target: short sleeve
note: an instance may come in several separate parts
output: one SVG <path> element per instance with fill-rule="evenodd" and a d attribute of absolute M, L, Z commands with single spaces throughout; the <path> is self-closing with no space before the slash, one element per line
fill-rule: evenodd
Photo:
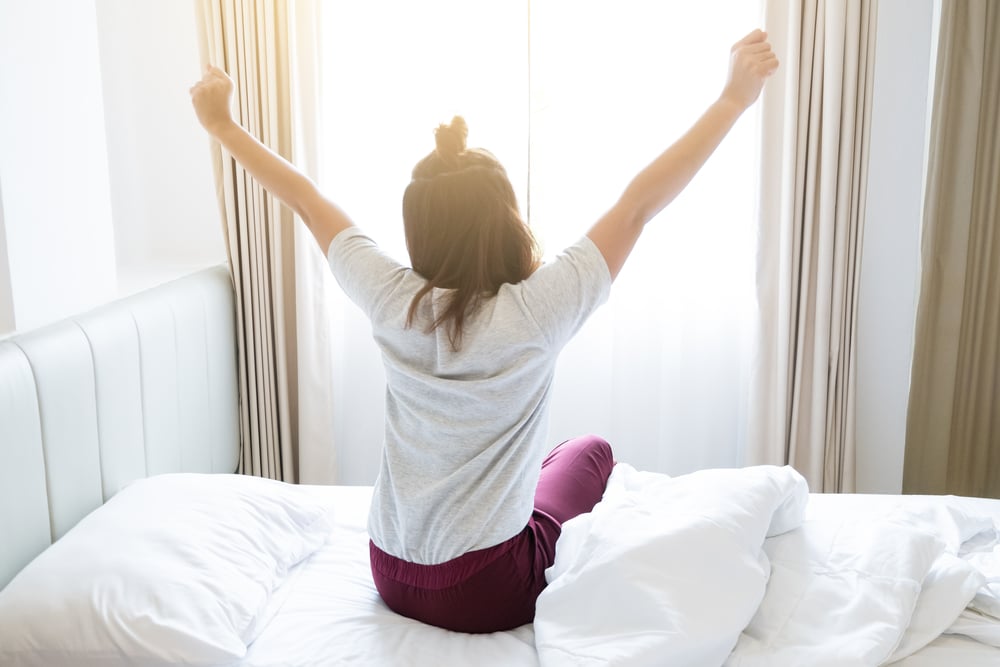
<path fill-rule="evenodd" d="M 390 299 L 412 271 L 386 254 L 357 227 L 350 227 L 334 237 L 328 249 L 327 258 L 333 275 L 348 297 L 372 319 L 383 304 Z"/>
<path fill-rule="evenodd" d="M 590 238 L 585 237 L 568 248 L 553 261 L 544 265 L 521 284 L 522 297 L 528 310 L 551 345 L 561 347 L 577 332 L 594 310 L 606 301 L 610 292 L 611 278 L 607 265 L 600 251 Z"/>

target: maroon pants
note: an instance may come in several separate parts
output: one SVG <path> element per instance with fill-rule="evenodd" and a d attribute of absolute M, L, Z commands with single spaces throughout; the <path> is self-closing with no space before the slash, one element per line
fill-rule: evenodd
<path fill-rule="evenodd" d="M 508 630 L 533 621 L 536 598 L 546 585 L 544 571 L 554 562 L 555 546 L 564 522 L 582 513 L 589 512 L 602 497 L 614 463 L 612 452 L 607 442 L 595 436 L 585 436 L 561 443 L 544 460 L 536 492 L 534 513 L 522 532 L 501 544 L 468 553 L 441 564 L 421 565 L 399 559 L 370 544 L 371 567 L 376 587 L 387 606 L 399 614 L 440 627 L 461 632 L 480 633 Z"/>

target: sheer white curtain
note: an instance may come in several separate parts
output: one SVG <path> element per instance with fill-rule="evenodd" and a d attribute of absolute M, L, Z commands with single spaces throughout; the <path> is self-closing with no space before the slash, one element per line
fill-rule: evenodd
<path fill-rule="evenodd" d="M 438 0 L 419 3 L 371 2 L 325 7 L 323 32 L 325 157 L 322 186 L 384 247 L 406 262 L 401 220 L 401 198 L 413 164 L 433 147 L 432 127 L 459 112 L 470 122 L 470 144 L 491 149 L 508 168 L 522 207 L 549 257 L 580 237 L 615 200 L 634 173 L 683 133 L 720 91 L 725 78 L 730 45 L 760 22 L 759 2 L 731 0 L 694 3 L 657 0 L 588 1 L 546 0 L 518 3 L 476 3 Z M 585 432 L 599 433 L 612 442 L 619 458 L 640 468 L 677 474 L 702 467 L 741 465 L 754 292 L 755 113 L 746 114 L 697 179 L 647 230 L 604 306 L 565 350 L 557 372 L 550 435 L 551 443 Z M 338 481 L 370 484 L 376 473 L 382 434 L 384 380 L 379 355 L 364 317 L 338 293 L 333 304 L 336 376 L 333 403 Z"/>

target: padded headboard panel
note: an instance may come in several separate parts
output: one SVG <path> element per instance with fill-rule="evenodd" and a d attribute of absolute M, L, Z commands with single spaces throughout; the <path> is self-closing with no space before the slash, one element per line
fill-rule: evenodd
<path fill-rule="evenodd" d="M 0 340 L 0 589 L 36 555 L 133 479 L 166 472 L 234 472 L 239 454 L 238 400 L 233 289 L 227 269 L 219 265 L 47 327 Z"/>

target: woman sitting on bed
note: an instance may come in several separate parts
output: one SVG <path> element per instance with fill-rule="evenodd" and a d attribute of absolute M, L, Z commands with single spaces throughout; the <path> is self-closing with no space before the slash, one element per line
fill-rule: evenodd
<path fill-rule="evenodd" d="M 533 621 L 536 598 L 546 585 L 544 571 L 552 564 L 562 523 L 593 508 L 601 498 L 615 461 L 609 444 L 591 435 L 563 442 L 545 456 L 548 402 L 557 355 L 604 299 L 645 225 L 685 187 L 741 115 L 755 100 L 778 64 L 762 31 L 755 31 L 733 46 L 728 79 L 722 93 L 692 128 L 633 179 L 617 202 L 578 241 L 552 262 L 542 266 L 533 235 L 522 219 L 505 170 L 489 151 L 466 147 L 467 128 L 460 117 L 436 130 L 436 149 L 417 164 L 403 198 L 403 222 L 412 269 L 389 258 L 300 172 L 254 139 L 231 118 L 232 81 L 212 66 L 190 92 L 200 122 L 268 191 L 293 209 L 311 230 L 344 291 L 371 319 L 374 336 L 383 354 L 387 380 L 385 442 L 369 520 L 371 566 L 375 584 L 385 603 L 398 613 L 444 628 L 467 632 L 503 631 Z"/>

